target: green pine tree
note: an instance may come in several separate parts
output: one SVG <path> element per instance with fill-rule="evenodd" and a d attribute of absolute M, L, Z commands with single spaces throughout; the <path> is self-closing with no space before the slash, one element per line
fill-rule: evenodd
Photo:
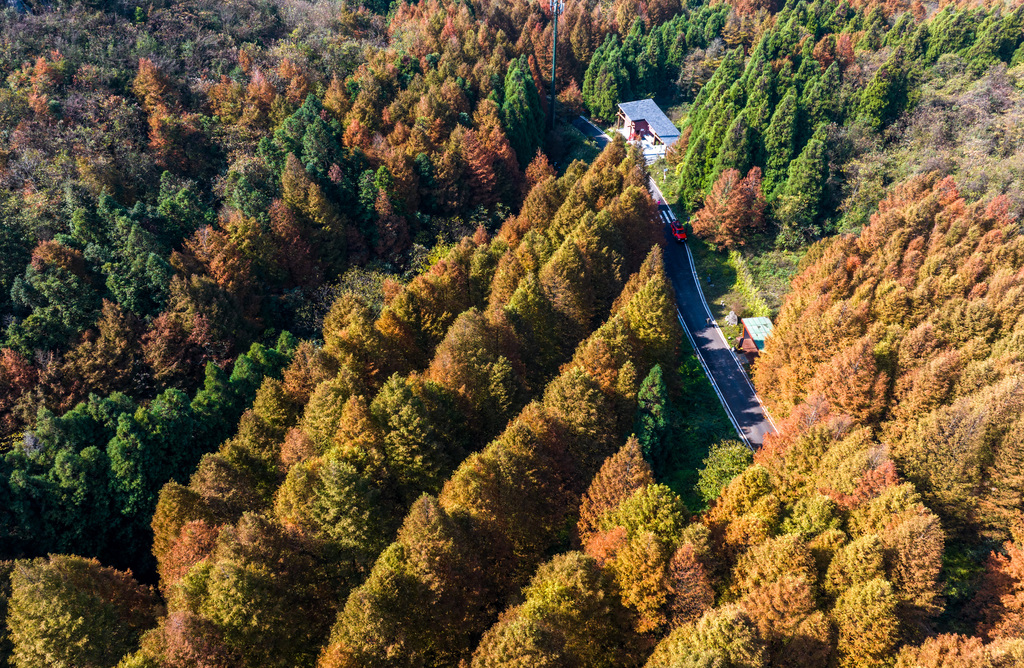
<path fill-rule="evenodd" d="M 649 463 L 656 474 L 661 470 L 667 455 L 668 438 L 670 433 L 670 420 L 671 406 L 668 391 L 660 365 L 655 365 L 644 380 L 637 395 L 637 409 L 633 429 L 645 459 Z"/>
<path fill-rule="evenodd" d="M 753 164 L 765 165 L 766 154 L 764 142 L 764 138 L 770 123 L 772 115 L 771 99 L 773 88 L 773 80 L 769 71 L 761 75 L 757 80 L 757 84 L 748 96 L 747 104 L 744 110 L 744 115 L 750 131 L 750 146 L 753 153 Z"/>
<path fill-rule="evenodd" d="M 820 203 L 822 192 L 822 181 L 825 175 L 825 127 L 821 125 L 798 157 L 790 165 L 788 178 L 777 203 L 777 216 L 781 227 L 779 239 L 783 245 L 797 245 L 818 235 L 820 231 L 815 224 L 820 214 Z"/>
<path fill-rule="evenodd" d="M 515 152 L 521 167 L 525 168 L 532 159 L 543 139 L 543 114 L 540 104 L 540 99 L 525 57 L 511 62 L 505 79 L 504 88 L 504 102 L 502 106 L 502 116 L 510 144 Z"/>
<path fill-rule="evenodd" d="M 593 102 L 590 106 L 592 114 L 601 119 L 610 121 L 615 118 L 618 103 L 623 100 L 628 100 L 633 96 L 630 81 L 630 75 L 622 61 L 621 50 L 613 45 L 596 74 L 594 82 Z"/>
<path fill-rule="evenodd" d="M 790 89 L 782 101 L 776 108 L 765 135 L 766 165 L 763 187 L 767 200 L 772 201 L 776 196 L 778 191 L 785 182 L 787 171 L 795 149 L 794 144 L 795 127 L 797 114 L 797 98 L 794 90 Z"/>
<path fill-rule="evenodd" d="M 605 56 L 613 43 L 616 35 L 610 35 L 594 52 L 585 73 L 582 90 L 582 98 L 583 102 L 592 116 L 595 112 L 597 95 L 595 89 L 597 78 L 603 64 L 607 56 Z"/>
<path fill-rule="evenodd" d="M 631 90 L 640 90 L 639 66 L 642 59 L 642 53 L 645 42 L 642 19 L 638 16 L 634 20 L 629 31 L 625 37 L 620 52 L 620 59 L 629 77 Z"/>
<path fill-rule="evenodd" d="M 838 66 L 834 61 L 821 76 L 817 77 L 805 88 L 801 98 L 801 106 L 805 112 L 810 126 L 815 127 L 822 123 L 840 122 L 841 105 L 840 100 L 840 83 Z"/>
<path fill-rule="evenodd" d="M 328 178 L 328 171 L 332 164 L 336 163 L 341 150 L 330 128 L 323 119 L 317 116 L 308 126 L 302 138 L 302 146 L 301 161 L 309 174 L 315 178 L 324 181 Z"/>
<path fill-rule="evenodd" d="M 637 97 L 655 97 L 670 80 L 665 77 L 665 72 L 667 56 L 665 45 L 664 31 L 654 30 L 647 37 L 645 46 L 637 64 L 637 83 L 634 89 Z"/>
<path fill-rule="evenodd" d="M 742 110 L 736 117 L 726 132 L 722 147 L 711 174 L 712 183 L 724 171 L 728 169 L 735 169 L 745 175 L 750 168 L 754 152 L 751 139 L 751 133 L 746 115 L 746 110 Z"/>
<path fill-rule="evenodd" d="M 970 46 L 975 39 L 975 18 L 971 10 L 960 10 L 953 5 L 949 5 L 933 17 L 930 27 L 927 51 L 925 57 L 927 62 L 934 63 L 942 54 L 955 53 Z"/>
<path fill-rule="evenodd" d="M 819 62 L 812 56 L 813 44 L 813 39 L 807 39 L 801 51 L 801 59 L 800 64 L 794 77 L 794 81 L 798 89 L 802 91 L 806 85 L 810 81 L 821 72 L 821 67 Z"/>
<path fill-rule="evenodd" d="M 321 531 L 357 562 L 365 564 L 375 558 L 385 546 L 384 541 L 386 535 L 384 519 L 381 515 L 380 501 L 364 477 L 360 476 L 351 464 L 328 456 L 320 468 L 318 481 L 314 488 L 314 495 L 310 510 L 311 519 L 320 527 Z"/>
<path fill-rule="evenodd" d="M 879 131 L 895 119 L 908 104 L 908 75 L 904 61 L 903 48 L 896 50 L 874 76 L 863 91 L 858 111 L 858 120 L 871 129 Z"/>

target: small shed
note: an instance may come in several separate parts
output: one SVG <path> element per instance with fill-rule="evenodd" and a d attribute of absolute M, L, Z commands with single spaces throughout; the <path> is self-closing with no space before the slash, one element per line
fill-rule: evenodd
<path fill-rule="evenodd" d="M 738 343 L 738 347 L 745 353 L 749 361 L 753 362 L 764 348 L 765 340 L 771 335 L 773 328 L 771 320 L 765 317 L 754 317 L 741 319 L 743 333 Z"/>
<path fill-rule="evenodd" d="M 624 127 L 628 141 L 641 140 L 646 137 L 651 137 L 655 145 L 659 143 L 667 147 L 673 144 L 679 137 L 679 130 L 651 98 L 618 104 L 618 110 L 616 122 L 616 128 Z"/>

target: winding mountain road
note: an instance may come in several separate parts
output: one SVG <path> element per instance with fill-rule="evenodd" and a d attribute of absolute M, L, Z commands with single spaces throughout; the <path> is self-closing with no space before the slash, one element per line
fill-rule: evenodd
<path fill-rule="evenodd" d="M 652 179 L 647 186 L 658 205 L 666 234 L 665 266 L 676 293 L 677 316 L 693 347 L 702 366 L 737 433 L 746 445 L 752 449 L 758 449 L 763 443 L 765 434 L 776 432 L 774 424 L 757 395 L 753 386 L 714 319 L 701 289 L 692 254 L 686 244 L 677 242 L 670 235 L 668 223 L 676 218 L 660 190 Z M 586 118 L 579 117 L 573 120 L 573 125 L 587 136 L 595 140 L 602 150 L 612 139 Z"/>

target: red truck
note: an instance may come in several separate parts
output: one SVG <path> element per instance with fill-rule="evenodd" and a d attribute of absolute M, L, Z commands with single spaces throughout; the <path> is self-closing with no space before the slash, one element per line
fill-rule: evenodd
<path fill-rule="evenodd" d="M 674 239 L 679 242 L 685 242 L 687 238 L 686 232 L 682 223 L 677 219 L 668 205 L 663 203 L 658 203 L 659 214 L 663 221 L 669 224 L 671 233 Z"/>
<path fill-rule="evenodd" d="M 685 242 L 687 238 L 685 229 L 682 223 L 675 219 L 670 226 L 673 237 L 679 242 Z"/>

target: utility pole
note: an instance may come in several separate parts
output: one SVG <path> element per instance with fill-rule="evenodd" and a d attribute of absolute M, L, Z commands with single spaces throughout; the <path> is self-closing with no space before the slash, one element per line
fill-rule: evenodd
<path fill-rule="evenodd" d="M 552 67 L 551 78 L 551 90 L 549 108 L 549 130 L 553 131 L 554 125 L 556 98 L 556 65 L 557 45 L 558 23 L 558 17 L 564 10 L 564 0 L 550 0 L 550 6 L 553 17 Z"/>

